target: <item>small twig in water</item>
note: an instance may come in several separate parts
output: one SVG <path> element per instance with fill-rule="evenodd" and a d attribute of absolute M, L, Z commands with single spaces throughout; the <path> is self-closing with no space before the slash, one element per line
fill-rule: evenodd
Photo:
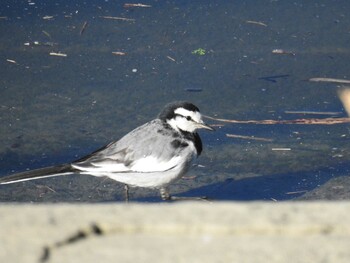
<path fill-rule="evenodd" d="M 235 138 L 244 139 L 251 140 L 262 141 L 271 142 L 274 140 L 272 139 L 259 137 L 251 136 L 238 135 L 232 134 L 226 134 L 227 137 L 231 138 Z"/>
<path fill-rule="evenodd" d="M 88 23 L 89 22 L 85 21 L 82 26 L 79 34 L 82 35 L 85 31 L 87 27 Z"/>

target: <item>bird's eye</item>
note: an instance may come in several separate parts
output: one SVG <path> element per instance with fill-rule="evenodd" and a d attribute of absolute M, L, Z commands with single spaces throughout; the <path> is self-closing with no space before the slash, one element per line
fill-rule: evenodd
<path fill-rule="evenodd" d="M 193 120 L 192 119 L 190 116 L 188 116 L 185 118 L 189 121 Z"/>

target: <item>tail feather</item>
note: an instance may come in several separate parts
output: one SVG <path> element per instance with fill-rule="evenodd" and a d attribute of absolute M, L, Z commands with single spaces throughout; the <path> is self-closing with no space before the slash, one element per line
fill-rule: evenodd
<path fill-rule="evenodd" d="M 64 165 L 60 165 L 42 168 L 23 172 L 18 173 L 0 178 L 0 184 L 7 184 L 19 182 L 23 181 L 39 179 L 49 177 L 57 176 L 67 174 L 71 174 L 79 171 L 75 169 L 69 164 L 62 164 Z"/>

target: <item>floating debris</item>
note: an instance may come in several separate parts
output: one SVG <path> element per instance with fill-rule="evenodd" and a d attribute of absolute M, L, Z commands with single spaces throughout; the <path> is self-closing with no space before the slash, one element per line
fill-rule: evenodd
<path fill-rule="evenodd" d="M 257 21 L 247 20 L 246 23 L 251 24 L 259 25 L 262 26 L 267 27 L 267 24 L 263 23 L 264 22 Z"/>
<path fill-rule="evenodd" d="M 58 53 L 56 52 L 51 52 L 48 54 L 52 56 L 67 57 L 67 54 L 59 52 Z"/>
<path fill-rule="evenodd" d="M 226 134 L 226 137 L 233 138 L 245 139 L 250 140 L 263 141 L 267 142 L 271 142 L 274 140 L 272 139 L 259 137 L 251 136 L 238 135 L 232 134 Z"/>
<path fill-rule="evenodd" d="M 197 55 L 202 56 L 206 54 L 206 50 L 202 48 L 198 48 L 198 49 L 192 51 L 191 53 Z"/>
<path fill-rule="evenodd" d="M 6 16 L 0 16 L 0 20 L 7 20 L 9 18 Z"/>
<path fill-rule="evenodd" d="M 291 151 L 291 148 L 273 148 L 270 150 L 275 151 Z"/>
<path fill-rule="evenodd" d="M 43 35 L 44 34 L 51 39 L 51 35 L 46 31 L 42 30 Z"/>
<path fill-rule="evenodd" d="M 263 77 L 257 78 L 259 79 L 269 81 L 275 83 L 278 81 L 276 80 L 282 78 L 284 79 L 290 76 L 291 75 L 285 74 L 281 75 L 276 75 Z"/>
<path fill-rule="evenodd" d="M 47 15 L 41 18 L 45 20 L 50 20 L 54 19 L 54 16 L 51 16 Z"/>
<path fill-rule="evenodd" d="M 6 59 L 7 62 L 18 65 L 18 63 L 14 60 L 10 59 Z"/>
<path fill-rule="evenodd" d="M 310 78 L 309 81 L 314 82 L 326 82 L 337 83 L 346 84 L 350 84 L 350 80 L 343 79 L 329 78 L 318 77 L 316 78 Z"/>
<path fill-rule="evenodd" d="M 304 193 L 308 192 L 308 190 L 298 190 L 300 191 L 295 191 L 287 192 L 284 194 L 290 195 Z"/>
<path fill-rule="evenodd" d="M 177 61 L 173 58 L 169 56 L 167 56 L 168 59 L 174 62 L 175 62 Z"/>
<path fill-rule="evenodd" d="M 85 21 L 82 26 L 79 33 L 80 36 L 84 33 L 87 27 L 88 23 L 89 22 Z"/>
<path fill-rule="evenodd" d="M 24 45 L 27 46 L 48 46 L 52 47 L 58 45 L 58 43 L 52 42 L 44 42 L 35 41 L 31 42 L 25 42 Z"/>
<path fill-rule="evenodd" d="M 125 8 L 138 7 L 148 8 L 152 7 L 151 5 L 147 5 L 139 3 L 135 4 L 131 3 L 125 3 L 123 7 Z"/>
<path fill-rule="evenodd" d="M 203 90 L 200 88 L 185 88 L 185 91 L 190 92 L 200 92 Z"/>
<path fill-rule="evenodd" d="M 124 52 L 114 51 L 116 52 L 112 52 L 112 54 L 120 56 L 123 56 L 127 54 Z"/>
<path fill-rule="evenodd" d="M 131 19 L 122 17 L 106 16 L 100 16 L 100 18 L 115 20 L 127 21 L 134 22 L 135 20 L 136 19 Z"/>
<path fill-rule="evenodd" d="M 281 49 L 273 49 L 272 52 L 274 54 L 287 55 L 291 55 L 295 56 L 296 54 L 294 52 Z"/>

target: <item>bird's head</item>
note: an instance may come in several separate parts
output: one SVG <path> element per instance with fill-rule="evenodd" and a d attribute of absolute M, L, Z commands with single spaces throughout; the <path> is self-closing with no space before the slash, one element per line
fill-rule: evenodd
<path fill-rule="evenodd" d="M 166 105 L 162 111 L 159 115 L 159 119 L 160 119 L 168 124 L 177 131 L 181 131 L 193 133 L 198 129 L 203 129 L 214 130 L 213 128 L 204 123 L 198 107 L 189 102 L 185 102 L 179 101 L 181 102 L 174 102 Z"/>

